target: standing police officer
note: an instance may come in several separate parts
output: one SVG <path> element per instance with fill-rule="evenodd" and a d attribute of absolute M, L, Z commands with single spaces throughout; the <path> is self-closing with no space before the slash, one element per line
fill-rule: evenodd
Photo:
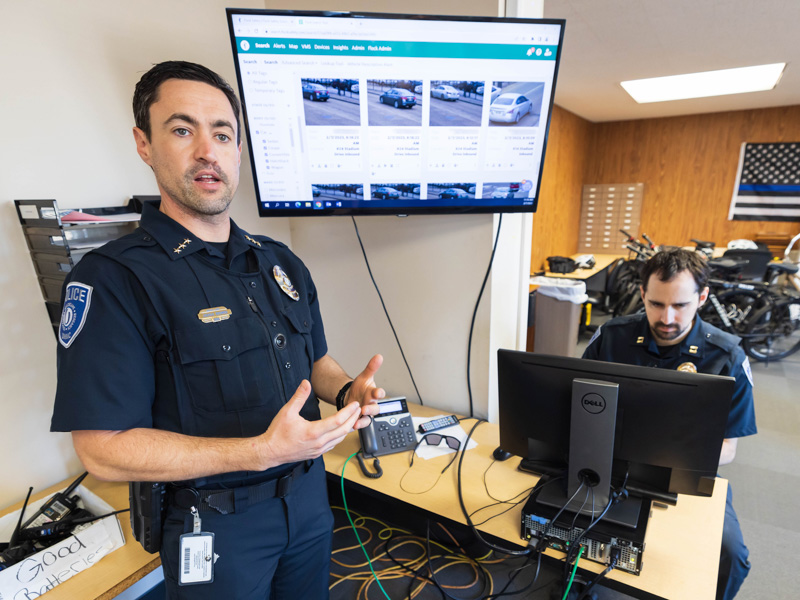
<path fill-rule="evenodd" d="M 752 393 L 753 383 L 749 362 L 739 344 L 739 338 L 702 321 L 696 312 L 708 297 L 708 268 L 704 260 L 696 253 L 678 248 L 660 252 L 647 261 L 641 271 L 642 285 L 640 289 L 647 315 L 637 314 L 614 319 L 599 327 L 582 357 L 590 359 L 735 377 L 735 387 L 719 464 L 723 465 L 732 462 L 735 456 L 738 438 L 757 433 Z M 717 591 L 717 599 L 733 599 L 750 570 L 749 556 L 732 503 L 731 486 L 728 486 Z M 703 425 L 687 423 L 687 427 Z"/>
<path fill-rule="evenodd" d="M 155 65 L 137 84 L 133 102 L 136 125 L 133 131 L 139 155 L 153 170 L 161 195 L 161 206 L 145 205 L 138 231 L 86 255 L 66 279 L 58 353 L 58 386 L 51 430 L 71 431 L 75 450 L 89 472 L 104 480 L 169 482 L 161 554 L 169 598 L 327 598 L 332 522 L 321 455 L 336 446 L 351 429 L 365 426 L 385 393 L 373 381 L 383 359 L 377 354 L 358 377 L 352 380 L 328 354 L 316 290 L 306 266 L 284 245 L 265 237 L 248 235 L 229 218 L 229 206 L 238 185 L 241 150 L 238 101 L 229 85 L 214 72 L 193 63 L 168 62 Z M 195 550 L 181 547 L 180 535 L 197 530 L 214 534 L 213 582 L 182 587 L 210 577 L 208 567 L 183 558 Z M 337 414 L 321 420 L 317 397 L 338 405 Z"/>

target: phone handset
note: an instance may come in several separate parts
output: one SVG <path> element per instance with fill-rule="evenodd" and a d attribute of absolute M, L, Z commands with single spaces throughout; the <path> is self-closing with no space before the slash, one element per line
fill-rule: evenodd
<path fill-rule="evenodd" d="M 378 443 L 374 427 L 374 419 L 370 416 L 370 424 L 367 426 L 358 430 L 363 453 L 368 456 L 374 456 L 378 451 Z"/>

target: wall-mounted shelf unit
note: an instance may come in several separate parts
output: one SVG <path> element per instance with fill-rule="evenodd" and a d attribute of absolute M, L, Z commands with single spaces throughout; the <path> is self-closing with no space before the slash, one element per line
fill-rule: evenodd
<path fill-rule="evenodd" d="M 85 254 L 109 241 L 131 232 L 137 227 L 141 203 L 135 199 L 125 207 L 102 208 L 78 210 L 59 210 L 56 200 L 15 200 L 16 208 L 52 325 L 57 335 L 61 314 L 61 291 L 66 276 Z"/>

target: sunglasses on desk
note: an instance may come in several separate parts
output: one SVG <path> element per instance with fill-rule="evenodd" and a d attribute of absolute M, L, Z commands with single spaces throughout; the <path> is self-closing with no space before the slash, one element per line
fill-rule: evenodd
<path fill-rule="evenodd" d="M 442 440 L 446 441 L 446 445 L 457 452 L 460 450 L 460 441 L 456 438 L 452 436 L 433 433 L 428 433 L 421 438 L 420 443 L 424 440 L 427 445 L 436 446 L 441 444 Z"/>
<path fill-rule="evenodd" d="M 442 471 L 442 473 L 447 470 L 454 460 L 457 455 L 461 445 L 460 441 L 456 437 L 434 433 L 429 433 L 424 435 L 417 443 L 411 455 L 411 459 L 409 467 L 413 466 L 414 457 L 417 449 L 423 442 L 427 445 L 434 446 L 439 446 L 443 440 L 446 442 L 447 446 L 455 451 L 451 459 L 447 465 Z"/>

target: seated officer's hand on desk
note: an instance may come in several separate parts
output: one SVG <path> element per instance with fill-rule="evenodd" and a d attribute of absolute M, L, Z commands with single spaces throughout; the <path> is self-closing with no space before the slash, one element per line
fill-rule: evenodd
<path fill-rule="evenodd" d="M 346 404 L 354 401 L 358 401 L 361 407 L 361 416 L 353 428 L 358 429 L 368 426 L 370 422 L 370 417 L 376 416 L 379 412 L 377 401 L 382 399 L 387 395 L 383 389 L 376 386 L 374 377 L 382 364 L 383 360 L 382 356 L 378 354 L 372 357 L 365 368 L 354 380 L 345 398 Z"/>
<path fill-rule="evenodd" d="M 276 465 L 296 462 L 316 458 L 335 447 L 354 427 L 361 414 L 361 409 L 358 403 L 352 402 L 330 417 L 315 421 L 309 421 L 299 414 L 311 392 L 311 385 L 307 380 L 303 380 L 293 395 L 275 417 L 265 433 L 252 439 L 261 441 L 259 452 L 263 462 L 260 469 L 265 469 Z"/>

